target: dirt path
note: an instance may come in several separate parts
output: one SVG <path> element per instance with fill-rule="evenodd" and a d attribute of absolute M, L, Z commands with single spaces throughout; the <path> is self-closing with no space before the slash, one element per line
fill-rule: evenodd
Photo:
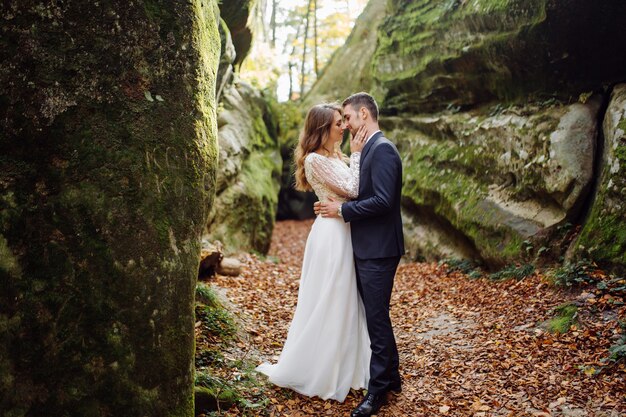
<path fill-rule="evenodd" d="M 553 308 L 578 297 L 580 293 L 565 293 L 546 283 L 538 276 L 496 283 L 485 279 L 471 279 L 458 273 L 447 274 L 445 269 L 435 264 L 408 263 L 400 266 L 396 279 L 392 302 L 392 319 L 398 344 L 404 385 L 402 394 L 380 412 L 378 416 L 621 416 L 626 414 L 626 371 L 623 365 L 593 376 L 618 330 L 615 319 L 599 309 L 594 314 L 580 315 L 581 324 L 564 335 L 553 335 L 541 329 L 538 324 L 551 317 Z M 217 277 L 217 285 L 227 289 L 228 297 L 242 310 L 250 340 L 263 359 L 275 360 L 280 352 L 296 304 L 300 266 L 304 244 L 311 222 L 285 221 L 277 224 L 270 254 L 266 260 L 249 257 L 245 272 L 238 278 Z M 283 389 L 268 387 L 272 404 L 263 414 L 281 416 L 347 416 L 360 399 L 362 393 L 351 393 L 343 404 L 305 397 Z M 617 313 L 623 317 L 624 307 Z"/>

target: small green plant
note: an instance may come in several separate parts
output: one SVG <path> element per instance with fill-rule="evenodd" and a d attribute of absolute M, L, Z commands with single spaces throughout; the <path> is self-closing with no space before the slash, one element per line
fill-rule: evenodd
<path fill-rule="evenodd" d="M 279 257 L 275 256 L 269 256 L 268 255 L 267 260 L 270 261 L 275 264 L 279 264 L 281 262 Z"/>
<path fill-rule="evenodd" d="M 532 275 L 535 271 L 535 267 L 531 264 L 524 264 L 520 265 L 510 265 L 506 267 L 495 273 L 490 274 L 489 277 L 492 280 L 496 281 L 500 281 L 513 278 L 519 280 L 520 280 Z"/>
<path fill-rule="evenodd" d="M 527 256 L 530 255 L 534 248 L 534 246 L 531 241 L 527 240 L 524 240 L 521 245 L 522 249 L 526 254 Z"/>
<path fill-rule="evenodd" d="M 537 256 L 540 257 L 549 252 L 550 249 L 549 248 L 545 246 L 541 246 L 538 250 L 537 252 Z"/>
<path fill-rule="evenodd" d="M 582 370 L 590 375 L 596 375 L 601 373 L 608 369 L 612 368 L 621 363 L 626 362 L 626 322 L 620 320 L 619 324 L 621 329 L 621 334 L 619 338 L 608 350 L 608 355 L 600 360 L 601 364 L 600 368 L 582 369 Z M 594 373 L 590 373 L 592 369 Z"/>
<path fill-rule="evenodd" d="M 230 314 L 220 305 L 214 306 L 198 305 L 196 308 L 196 316 L 202 323 L 208 332 L 213 335 L 218 336 L 223 340 L 229 339 L 235 336 L 236 332 L 236 326 Z"/>
<path fill-rule="evenodd" d="M 210 286 L 204 283 L 199 282 L 196 286 L 196 319 L 201 322 L 205 330 L 209 333 L 222 339 L 227 340 L 235 336 L 237 329 L 234 321 L 231 315 L 225 307 L 221 303 L 218 296 Z"/>
<path fill-rule="evenodd" d="M 477 269 L 476 269 L 472 271 L 468 274 L 468 277 L 473 279 L 477 279 L 481 277 L 482 277 L 482 273 Z"/>
<path fill-rule="evenodd" d="M 473 261 L 468 259 L 449 258 L 439 261 L 439 266 L 445 266 L 448 272 L 459 272 L 470 275 L 477 271 L 480 277 L 480 272 L 476 270 L 478 270 L 478 265 Z"/>
<path fill-rule="evenodd" d="M 582 260 L 575 263 L 567 263 L 555 270 L 549 275 L 557 286 L 572 287 L 577 285 L 593 283 L 594 281 L 591 273 L 597 269 L 595 264 L 587 260 Z"/>
<path fill-rule="evenodd" d="M 239 396 L 235 390 L 225 381 L 218 377 L 214 377 L 205 373 L 197 372 L 195 380 L 195 408 L 202 411 L 218 411 L 229 409 L 233 404 L 237 403 Z"/>
<path fill-rule="evenodd" d="M 210 370 L 206 368 L 196 371 L 195 384 L 196 408 L 206 412 L 210 415 L 220 416 L 220 411 L 228 409 L 234 405 L 246 416 L 258 415 L 258 411 L 266 408 L 269 403 L 269 399 L 263 392 L 264 382 L 258 378 L 258 374 L 254 370 L 254 365 L 248 360 L 242 368 L 236 367 L 231 363 L 225 365 L 231 376 L 215 376 L 209 374 Z"/>
<path fill-rule="evenodd" d="M 224 411 L 236 406 L 243 416 L 258 416 L 260 411 L 267 407 L 269 400 L 265 393 L 265 381 L 255 371 L 256 361 L 247 358 L 247 351 L 243 356 L 233 357 L 233 352 L 239 352 L 237 347 L 241 342 L 234 316 L 222 303 L 213 288 L 201 282 L 196 289 L 196 318 L 199 332 L 197 336 L 195 360 L 195 408 L 208 416 L 222 416 Z M 222 352 L 231 352 L 227 356 Z"/>
<path fill-rule="evenodd" d="M 212 290 L 210 286 L 202 282 L 198 282 L 196 286 L 196 301 L 197 301 L 208 306 L 217 306 L 220 304 L 216 293 Z"/>
<path fill-rule="evenodd" d="M 609 357 L 603 361 L 613 364 L 620 362 L 626 361 L 626 322 L 620 322 L 621 331 L 621 335 L 618 341 L 609 348 Z"/>
<path fill-rule="evenodd" d="M 568 222 L 565 223 L 560 225 L 559 224 L 556 228 L 559 233 L 564 233 L 569 232 L 572 228 L 573 227 L 572 223 Z"/>
<path fill-rule="evenodd" d="M 570 302 L 559 306 L 554 309 L 555 317 L 545 322 L 545 327 L 550 333 L 561 334 L 565 333 L 569 330 L 571 326 L 577 323 L 578 307 Z"/>

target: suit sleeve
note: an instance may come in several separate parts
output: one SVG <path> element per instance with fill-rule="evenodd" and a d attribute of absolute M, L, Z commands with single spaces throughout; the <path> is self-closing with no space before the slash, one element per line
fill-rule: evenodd
<path fill-rule="evenodd" d="M 376 153 L 372 155 L 371 172 L 373 191 L 374 196 L 361 200 L 347 202 L 342 205 L 342 216 L 346 222 L 374 217 L 389 212 L 392 208 L 396 197 L 397 189 L 397 182 L 400 181 L 401 171 L 401 162 L 399 156 L 393 147 L 388 144 L 381 144 L 371 151 Z"/>

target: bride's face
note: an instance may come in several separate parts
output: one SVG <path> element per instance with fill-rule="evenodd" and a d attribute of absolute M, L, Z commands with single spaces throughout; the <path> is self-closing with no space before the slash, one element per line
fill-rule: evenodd
<path fill-rule="evenodd" d="M 334 115 L 334 119 L 332 124 L 330 128 L 328 139 L 328 146 L 334 146 L 342 141 L 344 129 L 343 124 L 342 117 L 340 113 L 336 111 Z"/>

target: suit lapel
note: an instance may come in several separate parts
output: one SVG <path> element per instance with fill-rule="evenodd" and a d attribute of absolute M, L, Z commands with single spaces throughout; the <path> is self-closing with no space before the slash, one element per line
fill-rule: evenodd
<path fill-rule="evenodd" d="M 367 154 L 371 148 L 375 141 L 379 140 L 377 139 L 383 136 L 383 133 L 379 131 L 367 142 L 363 150 L 362 151 L 360 159 L 360 163 L 363 164 L 363 160 L 364 161 Z"/>

